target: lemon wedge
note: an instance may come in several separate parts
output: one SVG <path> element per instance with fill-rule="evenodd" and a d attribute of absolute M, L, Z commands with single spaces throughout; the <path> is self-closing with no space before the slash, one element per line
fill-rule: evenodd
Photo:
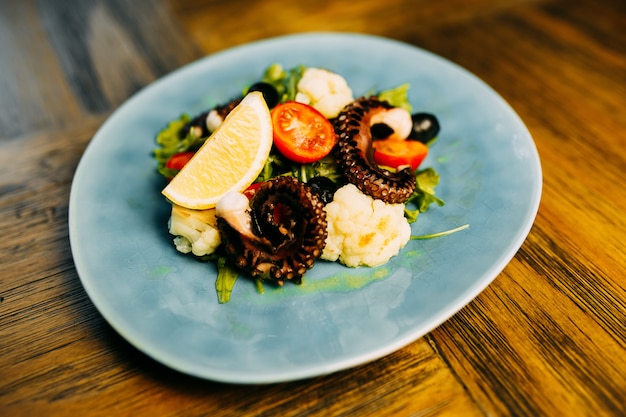
<path fill-rule="evenodd" d="M 172 203 L 189 209 L 202 210 L 214 207 L 224 194 L 230 191 L 243 191 L 256 179 L 262 170 L 272 148 L 272 125 L 269 108 L 260 92 L 251 92 L 245 96 L 238 106 L 234 108 L 191 159 L 161 192 Z"/>

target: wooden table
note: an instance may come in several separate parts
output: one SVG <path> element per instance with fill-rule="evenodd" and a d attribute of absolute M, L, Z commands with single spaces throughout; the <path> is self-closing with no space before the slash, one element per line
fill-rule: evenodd
<path fill-rule="evenodd" d="M 626 194 L 624 187 L 626 166 L 626 3 L 622 0 L 487 0 L 285 1 L 149 0 L 4 1 L 0 2 L 0 396 L 0 416 L 101 415 L 193 416 L 198 415 L 388 415 L 433 416 L 438 415 L 613 416 L 626 415 Z M 91 303 L 76 274 L 68 238 L 68 197 L 75 168 L 91 137 L 110 114 L 134 92 L 184 64 L 226 48 L 267 37 L 312 30 L 362 32 L 385 36 L 419 46 L 460 64 L 493 86 L 521 116 L 535 139 L 542 162 L 544 181 L 542 200 L 534 227 L 514 259 L 485 291 L 446 323 L 408 346 L 377 361 L 330 375 L 296 382 L 264 385 L 230 385 L 201 380 L 174 372 L 144 356 L 113 331 Z"/>

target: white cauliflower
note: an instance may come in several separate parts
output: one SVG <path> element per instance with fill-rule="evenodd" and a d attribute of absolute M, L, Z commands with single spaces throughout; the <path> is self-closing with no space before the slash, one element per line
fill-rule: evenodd
<path fill-rule="evenodd" d="M 197 256 L 201 256 L 210 254 L 214 252 L 221 242 L 220 236 L 216 224 L 215 209 L 205 210 L 190 210 L 174 204 L 173 206 L 169 223 L 169 232 L 175 236 L 174 241 L 177 250 L 183 253 L 187 253 L 191 252 Z"/>
<path fill-rule="evenodd" d="M 321 258 L 330 261 L 339 261 L 349 267 L 381 265 L 397 254 L 402 247 L 409 241 L 411 232 L 410 226 L 404 215 L 404 204 L 387 204 L 380 200 L 371 198 L 359 191 L 357 187 L 350 183 L 340 188 L 335 194 L 332 202 L 325 206 L 328 224 L 327 228 L 328 234 L 325 247 Z"/>
<path fill-rule="evenodd" d="M 327 118 L 335 118 L 343 108 L 354 100 L 352 92 L 345 79 L 340 75 L 324 69 L 316 68 L 307 68 L 304 72 L 302 77 L 299 81 L 297 87 L 296 101 L 311 105 L 319 111 Z"/>

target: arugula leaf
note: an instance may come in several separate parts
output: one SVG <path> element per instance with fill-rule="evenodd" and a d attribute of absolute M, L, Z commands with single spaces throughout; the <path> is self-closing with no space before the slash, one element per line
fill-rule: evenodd
<path fill-rule="evenodd" d="M 379 92 L 377 95 L 380 100 L 386 101 L 393 106 L 402 108 L 406 110 L 410 113 L 412 112 L 412 107 L 408 99 L 408 90 L 410 86 L 408 83 L 406 83 L 393 88 Z"/>
<path fill-rule="evenodd" d="M 294 176 L 295 177 L 302 182 L 307 182 L 312 178 L 316 176 L 323 176 L 328 178 L 335 182 L 339 182 L 343 176 L 340 172 L 339 167 L 332 155 L 328 155 L 320 160 L 309 164 L 293 164 L 291 171 L 288 175 Z"/>
<path fill-rule="evenodd" d="M 263 280 L 259 278 L 256 278 L 255 281 L 255 287 L 258 293 L 260 294 L 264 294 L 265 290 L 264 289 Z"/>
<path fill-rule="evenodd" d="M 439 232 L 423 235 L 414 235 L 410 236 L 411 241 L 412 240 L 424 240 L 441 237 L 447 236 L 449 235 L 466 229 L 469 228 L 469 224 L 464 224 L 464 225 L 451 229 L 445 231 Z"/>
<path fill-rule="evenodd" d="M 231 266 L 227 262 L 225 257 L 220 257 L 217 262 L 218 273 L 215 285 L 217 291 L 218 301 L 221 304 L 229 302 L 231 294 L 238 277 L 237 271 Z"/>
<path fill-rule="evenodd" d="M 174 155 L 181 152 L 192 151 L 198 150 L 207 138 L 197 136 L 190 131 L 186 136 L 181 137 L 180 132 L 191 119 L 188 114 L 183 114 L 177 119 L 169 122 L 168 125 L 157 134 L 156 141 L 159 147 L 154 150 L 154 155 L 157 162 L 157 169 L 159 173 L 167 178 L 171 178 L 179 171 L 166 168 L 167 161 Z"/>
<path fill-rule="evenodd" d="M 277 88 L 283 88 L 284 81 L 287 77 L 287 73 L 284 69 L 282 65 L 278 63 L 274 63 L 267 67 L 267 68 L 260 81 L 271 84 Z M 281 91 L 278 92 L 281 93 Z"/>
<path fill-rule="evenodd" d="M 269 66 L 262 77 L 260 81 L 273 85 L 276 89 L 280 97 L 279 102 L 294 100 L 297 92 L 297 85 L 303 74 L 306 67 L 302 65 L 294 67 L 287 72 L 280 64 L 276 63 Z"/>
<path fill-rule="evenodd" d="M 439 182 L 439 175 L 434 169 L 430 167 L 416 172 L 416 179 L 417 185 L 415 190 L 405 205 L 405 216 L 410 223 L 416 222 L 420 212 L 425 212 L 432 203 L 442 206 L 446 203 L 435 195 L 435 188 Z M 416 209 L 410 209 L 407 204 L 412 204 Z"/>
<path fill-rule="evenodd" d="M 284 157 L 273 147 L 263 169 L 255 181 L 256 182 L 266 181 L 274 177 L 281 176 L 289 176 L 294 177 L 303 182 L 308 182 L 309 179 L 316 176 L 325 176 L 337 183 L 343 179 L 338 165 L 332 155 L 327 156 L 318 161 L 308 164 L 302 164 L 293 162 Z"/>
<path fill-rule="evenodd" d="M 416 222 L 420 213 L 419 209 L 410 209 L 405 205 L 404 211 L 404 215 L 408 222 L 408 223 L 412 223 Z"/>

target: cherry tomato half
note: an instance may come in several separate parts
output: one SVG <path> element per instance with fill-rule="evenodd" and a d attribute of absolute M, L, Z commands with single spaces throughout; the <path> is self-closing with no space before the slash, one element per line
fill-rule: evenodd
<path fill-rule="evenodd" d="M 285 206 L 279 202 L 275 206 L 272 212 L 273 219 L 267 219 L 276 223 L 280 223 L 285 217 Z M 260 187 L 267 183 L 265 182 L 258 182 L 252 184 L 245 189 L 242 193 L 249 199 L 247 200 L 252 200 Z"/>
<path fill-rule="evenodd" d="M 194 152 L 181 152 L 171 156 L 166 163 L 166 168 L 179 170 L 183 168 L 185 164 L 189 161 L 194 154 Z"/>
<path fill-rule="evenodd" d="M 273 136 L 275 145 L 279 152 L 292 161 L 300 163 L 308 163 L 317 161 L 330 153 L 336 142 L 334 130 L 329 120 L 313 107 L 306 104 L 293 101 L 289 101 L 278 105 L 272 110 Z"/>
<path fill-rule="evenodd" d="M 252 199 L 256 192 L 259 187 L 265 183 L 263 182 L 258 182 L 252 184 L 246 188 L 243 192 L 244 195 L 250 200 Z"/>
<path fill-rule="evenodd" d="M 374 149 L 374 158 L 377 164 L 394 168 L 402 166 L 410 165 L 412 170 L 416 170 L 427 155 L 429 150 L 428 146 L 421 142 L 414 140 L 397 140 L 385 139 L 383 140 L 377 140 L 373 142 Z"/>

